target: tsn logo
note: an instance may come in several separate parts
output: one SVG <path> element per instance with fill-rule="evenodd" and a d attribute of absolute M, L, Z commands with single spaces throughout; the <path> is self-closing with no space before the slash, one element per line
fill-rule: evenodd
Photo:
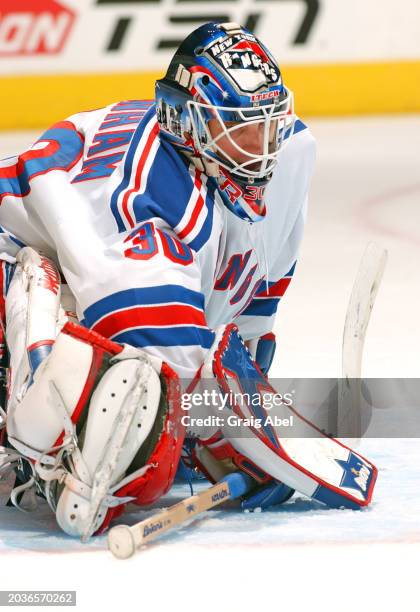
<path fill-rule="evenodd" d="M 177 48 L 187 34 L 193 29 L 207 21 L 223 22 L 236 21 L 235 14 L 237 7 L 243 10 L 244 15 L 241 19 L 241 24 L 258 36 L 262 17 L 269 13 L 269 9 L 260 9 L 259 0 L 239 0 L 237 5 L 228 0 L 221 0 L 215 4 L 214 0 L 171 0 L 167 2 L 163 0 L 95 0 L 97 6 L 116 9 L 112 26 L 105 48 L 107 52 L 117 52 L 123 49 L 128 38 L 136 35 L 135 26 L 137 21 L 141 20 L 140 16 L 136 9 L 161 5 L 168 27 L 174 31 L 167 36 L 157 37 L 155 41 L 155 50 L 173 50 Z M 307 42 L 319 14 L 322 0 L 292 0 L 300 2 L 303 6 L 303 13 L 291 38 L 291 45 L 302 45 Z M 279 4 L 291 3 L 291 0 L 273 0 Z M 185 26 L 184 36 L 180 36 L 179 28 Z"/>
<path fill-rule="evenodd" d="M 56 0 L 2 0 L 0 16 L 0 56 L 42 55 L 59 53 L 67 39 L 75 18 L 75 13 L 62 3 Z"/>

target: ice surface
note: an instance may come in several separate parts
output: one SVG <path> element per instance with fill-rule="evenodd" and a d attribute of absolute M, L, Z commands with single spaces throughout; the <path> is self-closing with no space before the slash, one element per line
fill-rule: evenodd
<path fill-rule="evenodd" d="M 104 535 L 84 545 L 60 532 L 45 502 L 30 516 L 8 507 L 0 509 L 0 589 L 77 589 L 79 610 L 116 610 L 143 609 L 185 611 L 193 609 L 232 612 L 259 610 L 299 610 L 380 612 L 390 610 L 418 611 L 418 571 L 420 559 L 420 442 L 416 439 L 365 439 L 357 449 L 379 467 L 379 476 L 372 506 L 362 511 L 330 510 L 298 494 L 276 511 L 243 514 L 234 509 L 212 511 L 183 528 L 161 538 L 128 561 L 117 561 L 107 551 Z M 360 257 L 368 241 L 373 240 L 389 249 L 389 261 L 368 332 L 363 369 L 364 377 L 418 377 L 420 373 L 420 206 L 420 116 L 314 121 L 309 122 L 318 141 L 318 163 L 313 185 L 306 232 L 296 276 L 280 308 L 276 328 L 279 346 L 272 374 L 287 377 L 340 375 L 340 347 L 346 306 Z M 0 134 L 0 157 L 15 153 L 37 138 L 35 133 Z M 158 506 L 166 506 L 189 494 L 187 485 L 176 485 Z M 123 520 L 132 523 L 153 513 L 130 506 Z"/>

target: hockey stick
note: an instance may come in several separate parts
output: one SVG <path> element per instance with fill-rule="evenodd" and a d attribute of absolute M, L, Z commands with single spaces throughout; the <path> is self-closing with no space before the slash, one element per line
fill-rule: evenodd
<path fill-rule="evenodd" d="M 115 557 L 122 559 L 132 556 L 137 548 L 153 540 L 163 533 L 180 525 L 200 513 L 215 507 L 221 503 L 229 500 L 233 500 L 243 495 L 251 489 L 256 482 L 246 474 L 241 472 L 235 472 L 226 476 L 219 482 L 198 494 L 185 499 L 171 507 L 151 517 L 131 526 L 119 525 L 112 528 L 108 535 L 108 547 Z"/>
<path fill-rule="evenodd" d="M 359 438 L 363 435 L 362 412 L 361 406 L 363 402 L 361 374 L 363 351 L 367 329 L 387 260 L 387 251 L 373 243 L 369 243 L 362 257 L 349 301 L 346 316 L 343 334 L 342 353 L 342 380 L 339 385 L 338 408 L 336 430 L 338 436 Z"/>

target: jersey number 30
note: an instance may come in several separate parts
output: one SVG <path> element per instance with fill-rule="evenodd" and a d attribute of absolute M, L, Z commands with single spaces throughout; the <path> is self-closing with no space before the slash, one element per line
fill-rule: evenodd
<path fill-rule="evenodd" d="M 178 264 L 186 266 L 192 263 L 193 259 L 192 251 L 190 247 L 180 241 L 175 237 L 157 228 L 150 222 L 146 222 L 128 235 L 124 242 L 125 243 L 129 242 L 132 246 L 124 251 L 125 256 L 133 259 L 144 260 L 151 259 L 159 252 L 158 239 L 160 240 L 165 257 Z"/>

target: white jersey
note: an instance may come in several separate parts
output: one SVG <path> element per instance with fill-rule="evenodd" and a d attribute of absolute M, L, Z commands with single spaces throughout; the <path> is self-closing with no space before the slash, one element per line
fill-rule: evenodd
<path fill-rule="evenodd" d="M 213 330 L 220 325 L 235 322 L 244 339 L 256 338 L 271 331 L 277 306 L 291 277 L 303 231 L 309 186 L 314 164 L 315 144 L 308 128 L 298 120 L 288 145 L 281 151 L 273 177 L 266 190 L 266 216 L 255 224 L 243 220 L 224 206 L 218 182 L 200 171 L 168 143 L 160 139 L 154 104 L 149 101 L 128 101 L 90 112 L 81 113 L 53 126 L 26 153 L 0 162 L 0 257 L 11 262 L 21 246 L 29 245 L 55 260 L 76 299 L 78 319 L 85 325 L 114 340 L 142 348 L 166 360 L 184 378 L 195 374 L 214 338 Z"/>

